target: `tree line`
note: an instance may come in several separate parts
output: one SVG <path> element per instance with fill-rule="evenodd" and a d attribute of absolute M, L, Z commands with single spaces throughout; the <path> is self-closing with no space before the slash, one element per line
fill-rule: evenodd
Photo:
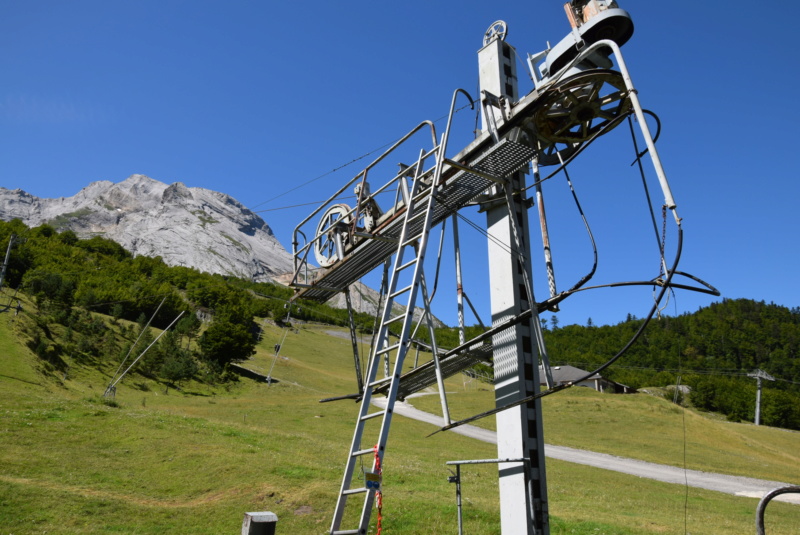
<path fill-rule="evenodd" d="M 698 409 L 723 413 L 732 421 L 753 421 L 755 414 L 756 381 L 746 375 L 760 369 L 775 377 L 776 382 L 765 382 L 761 419 L 763 424 L 800 430 L 800 307 L 791 308 L 749 299 L 724 299 L 694 312 L 652 320 L 642 336 L 618 362 L 603 374 L 609 378 L 635 388 L 675 386 L 680 375 L 681 384 L 691 387 L 690 401 Z M 634 335 L 644 320 L 629 315 L 624 321 L 612 326 L 573 325 L 562 327 L 552 323 L 544 332 L 549 355 L 553 363 L 570 364 L 590 370 L 608 360 Z"/>
<path fill-rule="evenodd" d="M 226 371 L 227 365 L 247 359 L 254 353 L 260 330 L 256 318 L 271 318 L 280 323 L 293 319 L 343 325 L 349 324 L 347 312 L 318 303 L 298 302 L 289 307 L 292 290 L 276 284 L 260 283 L 198 271 L 192 268 L 167 266 L 160 257 L 133 256 L 116 242 L 99 236 L 80 240 L 72 230 L 58 232 L 50 224 L 29 228 L 19 220 L 0 222 L 0 244 L 8 244 L 12 234 L 16 236 L 7 267 L 2 298 L 12 303 L 14 291 L 21 291 L 35 302 L 36 310 L 22 313 L 28 319 L 22 331 L 28 345 L 50 368 L 63 371 L 67 366 L 65 356 L 89 363 L 111 363 L 124 360 L 136 340 L 137 354 L 156 339 L 150 328 L 164 329 L 183 312 L 181 320 L 153 346 L 137 366 L 138 372 L 173 383 L 200 375 L 222 380 L 232 377 Z M 371 329 L 373 317 L 356 313 L 356 323 L 361 330 Z"/>
<path fill-rule="evenodd" d="M 747 375 L 759 369 L 775 377 L 775 382 L 764 382 L 760 421 L 766 425 L 800 430 L 800 307 L 791 308 L 749 299 L 724 299 L 694 312 L 673 317 L 667 316 L 652 320 L 642 335 L 617 363 L 603 372 L 604 377 L 635 388 L 685 386 L 690 388 L 689 400 L 696 409 L 721 413 L 733 421 L 755 421 L 756 380 Z M 599 367 L 620 351 L 639 329 L 645 320 L 629 315 L 617 325 L 595 326 L 590 318 L 585 325 L 560 326 L 556 315 L 541 323 L 551 365 L 570 365 L 590 371 Z M 456 347 L 459 343 L 458 328 L 437 329 L 437 342 L 441 348 Z M 467 341 L 483 330 L 474 326 L 466 329 Z M 492 367 L 479 365 L 481 375 L 492 376 Z M 427 333 L 420 329 L 420 338 L 428 340 Z"/>

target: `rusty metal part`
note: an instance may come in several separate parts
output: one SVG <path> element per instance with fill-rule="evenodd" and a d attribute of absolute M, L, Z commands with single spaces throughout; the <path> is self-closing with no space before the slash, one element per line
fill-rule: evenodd
<path fill-rule="evenodd" d="M 631 110 L 631 103 L 624 79 L 620 73 L 608 70 L 596 70 L 579 74 L 566 79 L 555 87 L 547 90 L 542 97 L 542 103 L 534 118 L 536 134 L 545 146 L 557 143 L 582 143 L 626 113 Z"/>

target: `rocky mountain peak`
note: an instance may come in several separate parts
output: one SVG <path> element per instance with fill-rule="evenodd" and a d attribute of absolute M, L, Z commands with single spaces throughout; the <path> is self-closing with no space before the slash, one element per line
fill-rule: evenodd
<path fill-rule="evenodd" d="M 135 255 L 161 257 L 167 265 L 192 267 L 205 272 L 229 275 L 260 282 L 289 283 L 293 269 L 293 258 L 277 240 L 265 220 L 226 194 L 177 182 L 169 185 L 141 174 L 135 174 L 120 182 L 100 181 L 91 183 L 73 196 L 54 199 L 36 197 L 20 189 L 11 190 L 0 187 L 0 220 L 18 218 L 31 227 L 47 223 L 59 230 L 71 229 L 82 239 L 100 235 L 113 240 Z M 377 313 L 378 293 L 357 282 L 350 289 L 356 297 L 353 304 L 358 310 L 373 314 Z M 345 308 L 344 295 L 340 294 L 329 302 L 333 307 Z"/>
<path fill-rule="evenodd" d="M 182 182 L 176 182 L 167 187 L 162 194 L 161 201 L 162 204 L 177 204 L 183 202 L 190 202 L 194 200 L 190 190 Z"/>
<path fill-rule="evenodd" d="M 19 218 L 31 227 L 47 223 L 60 230 L 70 229 L 83 238 L 100 235 L 116 241 L 135 255 L 159 256 L 169 265 L 184 265 L 208 272 L 234 276 L 259 281 L 271 281 L 278 275 L 292 270 L 292 257 L 277 240 L 266 222 L 233 198 L 225 194 L 201 188 L 191 188 L 179 182 L 169 185 L 141 174 L 135 174 L 118 183 L 102 181 L 92 183 L 72 197 L 53 199 L 37 198 L 20 189 L 12 190 L 0 188 L 0 218 L 7 220 Z"/>

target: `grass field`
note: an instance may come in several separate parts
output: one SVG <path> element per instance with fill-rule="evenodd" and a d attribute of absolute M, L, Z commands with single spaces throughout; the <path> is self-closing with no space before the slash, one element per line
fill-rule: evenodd
<path fill-rule="evenodd" d="M 256 356 L 245 365 L 266 374 L 273 366 L 271 349 L 286 333 L 281 358 L 274 363 L 273 375 L 280 381 L 272 386 L 247 380 L 215 387 L 192 381 L 180 392 L 132 374 L 119 385 L 114 403 L 101 398 L 113 370 L 71 366 L 66 376 L 43 373 L 41 363 L 14 340 L 14 317 L 0 317 L 0 534 L 165 534 L 238 534 L 244 512 L 269 510 L 279 515 L 278 534 L 322 534 L 329 526 L 358 407 L 351 400 L 320 404 L 319 399 L 355 391 L 350 341 L 330 334 L 331 327 L 299 324 L 296 332 L 268 326 Z M 682 466 L 685 443 L 688 467 L 769 479 L 800 482 L 800 434 L 716 421 L 652 397 L 603 395 L 576 389 L 544 400 L 547 442 Z M 547 461 L 552 533 L 581 535 L 658 533 L 727 534 L 753 533 L 756 500 L 670 485 L 564 462 Z M 384 464 L 384 534 L 456 534 L 455 488 L 447 482 L 447 460 L 496 457 L 494 446 L 444 432 L 426 439 L 433 426 L 398 417 L 394 421 Z M 465 534 L 499 534 L 495 467 L 465 468 L 463 478 Z M 485 386 L 455 378 L 447 384 L 455 417 L 467 416 L 491 406 L 492 392 Z M 800 533 L 800 507 L 774 502 L 767 513 L 769 535 Z M 438 398 L 431 396 L 411 400 L 419 408 L 437 410 Z"/>

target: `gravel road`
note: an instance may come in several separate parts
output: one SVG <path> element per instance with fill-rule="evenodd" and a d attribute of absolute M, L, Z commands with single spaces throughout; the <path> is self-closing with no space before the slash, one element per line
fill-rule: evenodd
<path fill-rule="evenodd" d="M 790 485 L 786 483 L 704 472 L 636 460 L 571 448 L 545 444 L 545 455 L 551 458 L 664 482 L 721 492 L 732 495 L 750 497 L 759 499 L 770 490 Z M 421 411 L 404 402 L 396 402 L 395 407 L 395 414 L 432 424 L 437 427 L 441 427 L 443 423 L 440 416 Z M 464 425 L 447 432 L 455 433 L 496 445 L 496 432 L 469 425 Z M 800 504 L 800 494 L 789 494 L 778 497 L 774 500 Z M 373 398 L 373 404 L 380 407 L 385 406 L 386 398 Z"/>

